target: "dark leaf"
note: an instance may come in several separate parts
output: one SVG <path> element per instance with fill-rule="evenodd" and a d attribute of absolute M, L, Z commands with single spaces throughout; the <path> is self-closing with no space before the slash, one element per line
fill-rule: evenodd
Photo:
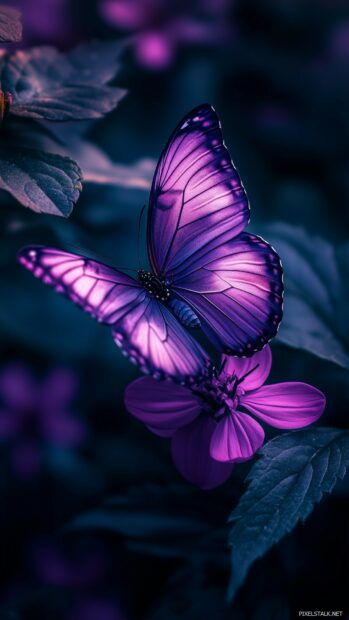
<path fill-rule="evenodd" d="M 74 69 L 75 74 L 79 77 L 80 82 L 84 81 L 89 85 L 92 81 L 96 84 L 104 84 L 113 80 L 116 76 L 120 68 L 120 58 L 126 47 L 125 42 L 115 41 L 92 41 L 78 46 L 66 54 L 70 64 Z"/>
<path fill-rule="evenodd" d="M 33 149 L 17 149 L 2 146 L 0 150 L 0 188 L 8 192 L 24 206 L 41 213 L 45 213 L 67 217 L 71 212 L 80 194 L 82 188 L 81 181 L 81 171 L 78 165 L 70 158 Z"/>
<path fill-rule="evenodd" d="M 178 508 L 177 499 L 183 502 L 183 498 L 187 500 L 189 491 L 184 487 L 174 487 L 170 488 L 148 485 L 143 489 L 134 489 L 124 496 L 117 496 L 109 499 L 103 508 L 77 517 L 73 522 L 75 528 L 102 529 L 111 530 L 129 537 L 139 539 L 178 533 L 185 533 L 189 535 L 207 530 L 207 525 L 199 514 L 194 515 L 184 514 L 182 518 L 178 517 Z M 174 513 L 174 503 L 177 507 Z"/>
<path fill-rule="evenodd" d="M 151 555 L 169 557 L 185 557 L 194 553 L 198 555 L 217 555 L 226 553 L 225 533 L 222 528 L 217 534 L 219 523 L 225 522 L 222 510 L 213 510 L 208 500 L 198 491 L 196 492 L 184 485 L 159 486 L 150 484 L 143 487 L 131 489 L 127 494 L 110 498 L 101 508 L 81 515 L 74 519 L 70 527 L 75 530 L 79 529 L 111 531 L 126 537 L 130 548 Z"/>
<path fill-rule="evenodd" d="M 345 431 L 328 428 L 314 428 L 308 430 L 290 433 L 277 437 L 265 445 L 260 452 L 262 456 L 252 468 L 247 478 L 251 483 L 228 521 L 233 524 L 229 538 L 231 549 L 231 557 L 232 573 L 229 588 L 229 598 L 232 599 L 243 582 L 250 567 L 256 559 L 264 554 L 300 521 L 304 521 L 313 509 L 315 503 L 320 501 L 324 493 L 330 493 L 339 478 L 343 478 L 349 461 L 349 434 Z"/>
<path fill-rule="evenodd" d="M 53 135 L 44 137 L 37 134 L 37 139 L 45 145 L 45 150 L 62 154 L 68 154 L 77 161 L 82 169 L 84 181 L 96 184 L 106 185 L 143 190 L 150 190 L 153 175 L 155 170 L 156 162 L 150 158 L 145 158 L 130 164 L 120 164 L 113 161 L 106 152 L 88 140 L 83 138 L 76 137 L 75 131 L 70 128 L 70 135 L 65 131 L 59 133 L 60 142 L 57 142 Z M 66 123 L 63 128 L 63 131 L 67 125 L 71 125 L 71 123 Z M 34 132 L 32 133 L 33 139 L 35 139 Z"/>
<path fill-rule="evenodd" d="M 98 184 L 109 185 L 134 189 L 141 189 L 150 190 L 152 178 L 155 168 L 155 162 L 151 159 L 142 159 L 132 164 L 119 164 L 112 161 L 105 152 L 92 143 L 85 140 L 76 141 L 68 143 L 67 148 L 71 155 L 77 159 L 83 171 L 84 181 Z"/>
<path fill-rule="evenodd" d="M 225 573 L 220 574 L 218 581 L 217 576 L 217 565 L 207 562 L 200 561 L 188 562 L 178 568 L 171 576 L 166 585 L 164 592 L 156 604 L 154 609 L 146 616 L 147 620 L 202 620 L 206 619 L 223 620 L 282 620 L 291 620 L 291 614 L 288 608 L 288 602 L 277 574 L 267 570 L 260 575 L 257 583 L 253 583 L 245 596 L 245 600 L 235 601 L 233 606 L 226 603 L 225 588 Z"/>
<path fill-rule="evenodd" d="M 94 119 L 99 118 L 114 109 L 126 91 L 107 85 L 118 69 L 118 63 L 121 47 L 119 43 L 93 43 L 84 45 L 69 53 L 65 54 L 51 47 L 38 47 L 8 55 L 2 70 L 2 90 L 12 93 L 13 101 L 11 113 L 18 116 L 58 121 Z"/>
<path fill-rule="evenodd" d="M 76 496 L 78 494 L 83 495 L 94 494 L 103 491 L 105 484 L 104 480 L 98 469 L 93 466 L 88 460 L 83 458 L 72 450 L 54 449 L 52 447 L 47 451 L 45 463 L 48 470 L 54 479 L 59 482 L 67 488 L 71 488 Z"/>
<path fill-rule="evenodd" d="M 281 342 L 293 347 L 303 349 L 325 359 L 349 368 L 349 343 L 346 317 L 349 307 L 349 292 L 347 284 L 347 274 L 342 273 L 346 263 L 345 256 L 348 252 L 348 248 L 336 249 L 327 241 L 319 237 L 314 237 L 301 228 L 282 223 L 278 223 L 265 229 L 265 236 L 279 253 L 284 267 L 285 279 L 284 317 L 277 338 Z"/>
<path fill-rule="evenodd" d="M 22 32 L 21 15 L 19 11 L 8 6 L 4 6 L 0 5 L 0 43 L 9 42 L 17 42 L 21 40 L 22 36 Z"/>
<path fill-rule="evenodd" d="M 178 569 L 171 577 L 166 585 L 165 593 L 157 603 L 156 607 L 146 616 L 147 620 L 202 620 L 207 618 L 211 618 L 217 620 L 228 620 L 233 617 L 237 620 L 243 620 L 240 615 L 234 616 L 230 614 L 225 602 L 224 589 L 220 584 L 212 584 L 209 580 L 206 570 L 206 566 L 202 562 L 194 565 L 187 565 Z"/>
<path fill-rule="evenodd" d="M 78 123 L 73 121 L 62 124 L 55 124 L 15 119 L 11 119 L 11 123 L 7 123 L 11 128 L 10 136 L 16 135 L 16 143 L 25 146 L 29 145 L 33 148 L 38 148 L 42 150 L 72 157 L 77 161 L 82 170 L 84 182 L 149 191 L 156 164 L 152 158 L 144 158 L 130 164 L 120 164 L 113 161 L 108 154 L 95 144 L 80 136 L 81 131 L 80 126 L 85 126 L 84 122 Z"/>

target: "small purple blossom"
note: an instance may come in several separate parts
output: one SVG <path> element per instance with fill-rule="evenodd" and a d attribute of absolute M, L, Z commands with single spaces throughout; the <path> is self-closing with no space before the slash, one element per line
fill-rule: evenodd
<path fill-rule="evenodd" d="M 124 31 L 135 32 L 135 54 L 140 64 L 151 69 L 164 69 L 172 63 L 179 47 L 186 45 L 216 44 L 227 38 L 228 32 L 225 17 L 232 0 L 197 0 L 193 3 L 184 2 L 180 0 L 171 0 L 167 2 L 160 0 L 101 0 L 101 13 L 105 20 L 112 26 Z"/>
<path fill-rule="evenodd" d="M 85 437 L 85 429 L 83 423 L 74 416 L 71 411 L 71 403 L 77 388 L 75 375 L 70 370 L 55 368 L 41 381 L 34 377 L 29 367 L 19 363 L 13 363 L 0 372 L 0 445 L 6 444 L 10 449 L 12 465 L 17 474 L 23 478 L 32 476 L 39 470 L 45 449 L 56 446 L 71 447 L 78 445 Z"/>
<path fill-rule="evenodd" d="M 231 473 L 234 463 L 249 460 L 262 445 L 264 440 L 264 430 L 255 417 L 276 428 L 285 429 L 301 428 L 315 422 L 323 412 L 325 405 L 325 397 L 318 389 L 305 383 L 293 382 L 264 385 L 271 368 L 272 358 L 270 346 L 266 346 L 263 350 L 248 358 L 236 358 L 223 356 L 219 372 L 213 373 L 210 379 L 188 388 L 167 382 L 159 382 L 149 377 L 143 377 L 131 383 L 126 390 L 125 401 L 127 409 L 153 432 L 163 437 L 171 437 L 173 460 L 178 470 L 186 479 L 204 489 L 209 489 L 224 483 Z"/>
<path fill-rule="evenodd" d="M 102 587 L 110 568 L 110 557 L 103 546 L 88 545 L 83 547 L 76 545 L 58 544 L 50 540 L 40 539 L 32 542 L 29 548 L 29 561 L 33 572 L 39 579 L 41 583 L 48 585 L 52 588 L 66 589 L 70 591 L 71 597 L 69 604 L 62 612 L 62 620 L 126 620 L 117 600 L 104 593 Z"/>
<path fill-rule="evenodd" d="M 71 34 L 72 28 L 72 20 L 69 0 L 33 0 L 13 0 L 15 5 L 21 10 L 23 22 L 25 40 L 44 42 L 57 42 L 59 43 L 66 42 Z"/>

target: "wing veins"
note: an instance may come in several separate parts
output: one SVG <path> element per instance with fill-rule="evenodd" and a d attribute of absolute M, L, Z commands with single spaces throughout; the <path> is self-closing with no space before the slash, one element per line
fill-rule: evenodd
<path fill-rule="evenodd" d="M 162 271 L 165 272 L 166 270 L 166 266 L 169 254 L 172 248 L 174 241 L 176 235 L 179 229 L 180 220 L 181 218 L 184 206 L 184 191 L 182 194 L 182 203 L 178 217 L 174 232 L 173 232 L 170 243 L 166 251 L 166 253 L 163 260 L 163 267 Z"/>
<path fill-rule="evenodd" d="M 208 174 L 202 179 L 201 178 L 195 183 L 194 183 L 192 187 L 194 188 L 201 184 L 204 181 L 202 180 L 206 181 L 213 176 L 225 170 L 229 169 L 233 166 L 233 171 L 237 173 L 235 168 L 231 160 L 226 164 L 221 166 L 221 168 L 217 168 Z M 195 174 L 196 174 L 205 168 L 205 166 L 200 167 Z"/>
<path fill-rule="evenodd" d="M 230 317 L 213 302 L 204 295 L 202 295 L 202 299 L 203 297 L 208 303 L 210 305 L 216 309 L 220 315 L 227 318 L 232 324 L 236 325 L 238 329 L 246 335 L 248 335 L 248 332 L 247 332 L 234 320 Z M 198 310 L 197 312 L 204 322 L 205 322 L 209 323 L 213 331 L 216 332 L 216 330 L 212 327 L 212 323 L 206 318 L 208 317 L 202 317 L 201 313 Z M 187 302 L 190 306 L 194 305 L 188 301 Z"/>
<path fill-rule="evenodd" d="M 207 155 L 220 148 L 220 144 L 210 148 L 200 153 L 182 173 L 173 181 L 169 188 L 168 186 L 165 191 L 171 191 L 173 187 L 183 175 L 189 171 L 198 161 Z M 183 164 L 197 149 L 198 151 L 198 146 L 197 146 L 189 153 L 178 163 L 176 167 L 171 173 L 169 177 L 167 178 L 165 183 L 167 184 L 179 166 Z M 194 174 L 192 174 L 187 182 L 185 186 L 186 187 L 191 179 L 193 178 Z M 202 167 L 201 169 L 205 166 Z"/>
<path fill-rule="evenodd" d="M 206 295 L 202 295 L 203 298 L 212 306 L 218 310 L 222 316 L 226 317 L 228 320 L 238 326 L 241 331 L 247 335 L 249 335 L 249 332 L 247 332 L 230 317 L 221 309 L 216 305 L 216 303 L 209 299 Z M 227 297 L 235 303 L 241 308 L 245 311 L 245 310 L 254 318 L 255 318 L 253 314 L 249 310 L 245 308 L 235 299 L 230 298 L 225 292 L 222 292 L 223 296 Z M 238 320 L 241 321 L 249 328 L 250 326 L 245 319 L 241 319 L 241 317 L 238 317 Z"/>
<path fill-rule="evenodd" d="M 219 239 L 223 236 L 227 234 L 227 231 L 224 231 L 212 239 L 209 239 L 204 245 L 199 248 L 196 248 L 192 254 L 188 257 L 184 257 L 182 261 L 180 262 L 176 268 L 177 274 L 176 272 L 177 279 L 181 271 L 178 272 L 178 266 L 183 265 L 184 261 L 188 261 L 189 257 L 191 260 L 196 254 L 200 252 L 204 249 L 214 241 L 218 241 L 218 245 L 219 245 Z M 206 252 L 202 257 L 203 258 L 208 253 L 216 247 L 217 247 L 217 245 L 215 245 Z M 196 268 L 189 272 L 185 275 L 189 275 L 193 271 L 195 271 L 199 268 Z M 234 237 L 231 238 L 234 239 Z"/>
<path fill-rule="evenodd" d="M 181 230 L 202 220 L 213 215 L 213 212 L 210 212 L 195 219 L 180 226 L 178 230 Z M 228 205 L 220 208 L 220 209 L 216 211 L 220 213 L 220 212 L 230 208 L 233 206 L 230 204 Z M 240 203 L 241 201 L 234 203 L 234 205 Z"/>
<path fill-rule="evenodd" d="M 163 160 L 163 155 L 161 155 L 160 162 L 162 159 L 166 165 L 166 175 L 175 157 L 187 134 L 184 133 L 178 140 L 178 144 L 175 147 L 174 153 L 171 156 L 170 160 L 167 163 L 166 159 Z M 163 174 L 165 170 L 165 166 L 164 164 L 163 167 L 160 173 L 159 178 L 159 187 L 162 188 L 163 186 L 164 179 L 163 178 Z M 170 142 L 164 152 L 169 152 L 169 151 L 174 144 L 176 137 L 176 135 Z"/>

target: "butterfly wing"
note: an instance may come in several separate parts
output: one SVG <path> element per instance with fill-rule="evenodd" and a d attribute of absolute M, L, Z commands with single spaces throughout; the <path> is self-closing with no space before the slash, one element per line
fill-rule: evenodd
<path fill-rule="evenodd" d="M 111 325 L 122 318 L 124 314 L 145 300 L 145 292 L 142 286 L 132 278 L 125 274 L 96 261 L 76 254 L 63 251 L 54 248 L 38 246 L 31 246 L 23 249 L 18 256 L 20 262 L 38 278 L 55 289 L 59 293 L 63 294 L 100 322 Z"/>
<path fill-rule="evenodd" d="M 283 286 L 282 277 L 282 269 L 279 257 L 272 247 L 260 237 L 242 232 L 238 237 L 200 256 L 197 260 L 187 264 L 187 268 L 176 274 L 173 290 L 182 300 L 189 304 L 199 318 L 202 329 L 219 350 L 232 355 L 248 356 L 261 349 L 276 333 L 282 317 Z"/>
<path fill-rule="evenodd" d="M 239 234 L 247 225 L 249 218 L 248 200 L 239 176 L 225 147 L 218 117 L 210 105 L 202 105 L 188 114 L 176 128 L 162 154 L 155 173 L 150 196 L 148 216 L 148 254 L 154 272 L 158 275 L 173 274 L 201 248 L 211 249 Z"/>
<path fill-rule="evenodd" d="M 148 295 L 142 285 L 127 275 L 94 260 L 53 248 L 38 246 L 32 246 L 23 249 L 19 254 L 19 261 L 37 277 L 60 293 L 66 296 L 99 321 L 112 326 L 113 337 L 124 353 L 145 372 L 161 378 L 170 377 L 177 381 L 188 381 L 204 373 L 209 361 L 203 349 L 176 320 L 168 309 Z"/>
<path fill-rule="evenodd" d="M 148 218 L 148 254 L 155 273 L 168 277 L 177 296 L 194 310 L 204 331 L 219 350 L 240 356 L 249 355 L 262 348 L 267 341 L 274 336 L 282 317 L 282 270 L 279 258 L 271 246 L 261 239 L 242 232 L 248 223 L 249 213 L 248 200 L 240 179 L 224 144 L 218 117 L 210 106 L 203 105 L 191 112 L 179 125 L 170 139 L 159 162 L 152 187 Z"/>
<path fill-rule="evenodd" d="M 208 357 L 201 347 L 176 319 L 168 308 L 156 300 L 147 296 L 147 301 L 139 306 L 135 311 L 130 313 L 120 322 L 113 326 L 113 335 L 116 342 L 125 354 L 147 374 L 151 374 L 158 379 L 164 379 L 169 377 L 178 382 L 187 383 L 194 382 L 196 378 L 205 375 L 210 365 Z"/>

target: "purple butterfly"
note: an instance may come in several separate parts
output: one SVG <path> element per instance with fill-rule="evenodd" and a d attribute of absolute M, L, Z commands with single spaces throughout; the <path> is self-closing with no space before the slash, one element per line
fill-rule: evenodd
<path fill-rule="evenodd" d="M 202 105 L 190 112 L 176 128 L 164 150 L 156 168 L 149 201 L 147 230 L 149 259 L 152 271 L 139 270 L 136 280 L 112 268 L 85 257 L 46 247 L 26 247 L 19 254 L 19 261 L 36 276 L 68 297 L 101 322 L 111 325 L 114 339 L 126 355 L 144 371 L 158 378 L 170 377 L 178 381 L 187 381 L 200 375 L 209 363 L 207 355 L 184 327 L 200 327 L 219 351 L 232 355 L 249 356 L 261 349 L 275 335 L 282 316 L 282 270 L 279 258 L 271 246 L 259 237 L 243 232 L 249 221 L 249 208 L 247 196 L 224 143 L 218 117 L 210 105 Z"/>

